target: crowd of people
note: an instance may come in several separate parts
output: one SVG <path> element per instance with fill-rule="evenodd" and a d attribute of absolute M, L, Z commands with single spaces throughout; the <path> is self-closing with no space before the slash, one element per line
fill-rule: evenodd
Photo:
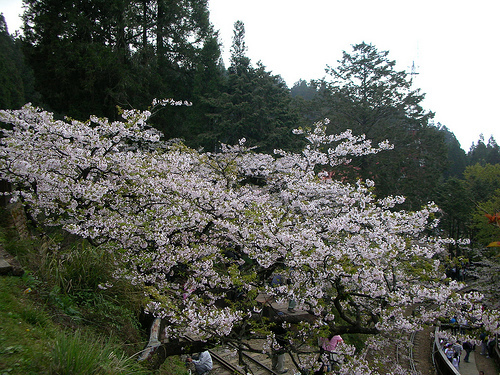
<path fill-rule="evenodd" d="M 484 333 L 482 333 L 477 340 L 464 340 L 464 341 L 442 338 L 440 342 L 441 347 L 445 355 L 450 362 L 458 371 L 459 369 L 462 358 L 462 353 L 465 352 L 462 360 L 468 364 L 471 352 L 475 351 L 476 347 L 482 348 L 480 354 L 489 358 L 493 356 L 496 340 L 495 336 L 488 336 Z"/>
<path fill-rule="evenodd" d="M 440 343 L 445 354 L 448 359 L 458 371 L 461 359 L 461 355 L 463 351 L 466 351 L 466 355 L 464 358 L 464 362 L 468 362 L 469 358 L 470 352 L 474 350 L 474 345 L 469 340 L 463 343 L 459 340 L 452 342 L 442 339 Z"/>
<path fill-rule="evenodd" d="M 495 336 L 488 336 L 484 333 L 476 340 L 463 340 L 465 341 L 451 339 L 444 337 L 440 339 L 440 344 L 445 355 L 453 366 L 459 371 L 461 360 L 468 363 L 471 352 L 475 351 L 477 346 L 481 348 L 480 354 L 484 355 L 488 358 L 493 356 L 496 340 Z M 186 361 L 193 365 L 197 375 L 208 375 L 213 367 L 211 355 L 208 351 L 204 351 L 194 358 L 188 357 Z M 335 352 L 336 346 L 343 341 L 341 337 L 337 335 L 330 339 L 326 338 L 320 340 L 319 344 L 325 353 L 331 353 L 331 357 Z M 273 356 L 273 370 L 279 373 L 284 373 L 288 371 L 284 367 L 284 353 L 279 353 L 280 355 Z M 335 361 L 333 357 L 330 358 L 331 363 L 321 368 L 317 373 L 322 374 L 329 372 Z M 483 371 L 479 371 L 479 375 L 484 375 Z M 466 355 L 462 356 L 463 352 Z"/>

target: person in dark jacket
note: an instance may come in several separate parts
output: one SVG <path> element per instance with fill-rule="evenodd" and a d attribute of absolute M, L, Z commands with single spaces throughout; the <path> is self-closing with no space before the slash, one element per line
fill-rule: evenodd
<path fill-rule="evenodd" d="M 469 362 L 469 356 L 472 350 L 473 350 L 473 346 L 471 342 L 469 341 L 465 341 L 463 344 L 463 348 L 466 352 L 466 354 L 464 358 L 464 362 Z"/>

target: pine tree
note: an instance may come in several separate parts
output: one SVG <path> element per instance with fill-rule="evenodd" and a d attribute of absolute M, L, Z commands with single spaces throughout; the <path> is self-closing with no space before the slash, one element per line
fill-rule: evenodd
<path fill-rule="evenodd" d="M 465 170 L 467 164 L 466 155 L 465 151 L 461 148 L 460 144 L 457 139 L 453 132 L 450 131 L 446 126 L 442 126 L 438 123 L 439 130 L 443 134 L 447 150 L 447 168 L 444 172 L 443 177 L 446 179 L 452 177 L 460 178 Z"/>
<path fill-rule="evenodd" d="M 394 146 L 394 152 L 365 157 L 356 165 L 343 172 L 352 178 L 369 178 L 375 180 L 378 194 L 382 196 L 397 194 L 406 196 L 408 207 L 418 208 L 428 200 L 443 171 L 443 161 L 446 157 L 442 134 L 433 126 L 428 124 L 434 113 L 425 111 L 420 104 L 425 97 L 418 89 L 414 90 L 406 72 L 395 70 L 395 62 L 388 58 L 389 51 L 379 51 L 371 44 L 362 43 L 353 46 L 352 54 L 344 52 L 337 68 L 327 68 L 331 81 L 324 80 L 320 82 L 322 98 L 317 102 L 317 109 L 321 117 L 328 117 L 331 121 L 330 132 L 335 133 L 348 129 L 352 129 L 354 134 L 365 134 L 367 138 L 376 143 L 388 139 Z"/>
<path fill-rule="evenodd" d="M 473 143 L 467 155 L 467 159 L 468 165 L 473 165 L 478 164 L 482 165 L 489 164 L 500 164 L 500 148 L 493 137 L 493 136 L 490 137 L 486 145 L 484 139 L 484 134 L 481 134 L 476 144 Z"/>
<path fill-rule="evenodd" d="M 234 144 L 244 137 L 248 145 L 257 147 L 259 151 L 272 153 L 275 148 L 283 148 L 287 149 L 300 147 L 298 141 L 292 137 L 292 129 L 298 126 L 298 116 L 292 105 L 292 99 L 288 88 L 282 78 L 267 71 L 264 65 L 260 61 L 255 68 L 251 65 L 251 61 L 246 55 L 245 31 L 243 22 L 237 21 L 234 25 L 233 43 L 231 49 L 231 64 L 228 70 L 225 91 L 209 100 L 214 109 L 210 116 L 213 126 L 213 130 L 210 135 L 205 135 L 215 143 L 220 142 L 230 144 Z"/>
<path fill-rule="evenodd" d="M 82 2 L 47 0 L 27 0 L 24 16 L 25 51 L 35 74 L 36 87 L 40 92 L 47 108 L 51 108 L 57 112 L 63 112 L 75 117 L 87 117 L 91 112 L 103 116 L 113 116 L 117 113 L 115 107 L 124 96 L 120 89 L 125 76 L 124 60 L 127 56 L 124 34 L 123 14 L 126 10 L 126 2 L 121 0 L 106 1 L 92 0 Z"/>
<path fill-rule="evenodd" d="M 214 36 L 208 17 L 207 0 L 91 0 L 85 1 L 27 0 L 24 18 L 25 48 L 29 61 L 35 72 L 36 84 L 44 99 L 46 108 L 78 118 L 85 118 L 91 113 L 112 118 L 117 116 L 116 106 L 146 108 L 154 98 L 172 98 L 192 101 L 193 76 L 201 60 L 200 55 L 206 40 Z M 182 136 L 187 130 L 178 126 L 186 113 L 172 115 L 168 110 L 154 120 L 168 137 Z"/>
<path fill-rule="evenodd" d="M 17 109 L 29 101 L 37 102 L 38 98 L 33 87 L 33 73 L 25 63 L 20 44 L 19 39 L 16 39 L 9 34 L 7 25 L 3 15 L 4 14 L 0 14 L 0 108 L 5 109 Z"/>
<path fill-rule="evenodd" d="M 201 147 L 211 152 L 217 148 L 218 143 L 215 137 L 215 131 L 217 124 L 215 118 L 211 115 L 216 109 L 217 98 L 224 91 L 225 79 L 225 71 L 221 57 L 220 48 L 217 36 L 207 39 L 207 40 L 200 54 L 200 60 L 196 68 L 193 81 L 193 92 L 192 107 L 186 120 L 188 132 L 183 136 L 187 144 L 195 149 Z"/>

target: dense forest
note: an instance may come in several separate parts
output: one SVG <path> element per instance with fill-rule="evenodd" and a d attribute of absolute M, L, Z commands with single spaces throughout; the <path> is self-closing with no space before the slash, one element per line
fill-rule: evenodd
<path fill-rule="evenodd" d="M 290 89 L 280 76 L 271 74 L 261 62 L 254 64 L 246 54 L 245 27 L 241 21 L 235 21 L 229 68 L 224 66 L 217 34 L 210 22 L 207 1 L 107 1 L 69 2 L 29 0 L 23 16 L 23 35 L 10 36 L 4 18 L 0 18 L 1 68 L 0 108 L 15 109 L 28 102 L 63 116 L 84 120 L 91 114 L 116 120 L 121 109 L 147 109 L 155 97 L 189 101 L 192 105 L 181 110 L 163 109 L 154 116 L 151 123 L 168 138 L 180 138 L 191 148 L 217 151 L 221 143 L 234 144 L 243 137 L 260 152 L 272 153 L 274 149 L 299 150 L 304 144 L 290 132 L 295 128 L 306 128 L 327 117 L 330 121 L 329 131 L 335 134 L 351 128 L 356 135 L 364 134 L 375 143 L 388 139 L 394 146 L 393 152 L 363 158 L 344 168 L 335 168 L 335 177 L 344 179 L 373 178 L 379 197 L 394 194 L 405 195 L 407 208 L 417 209 L 429 201 L 436 201 L 443 210 L 442 228 L 455 238 L 467 237 L 485 244 L 494 239 L 480 217 L 481 210 L 498 210 L 498 174 L 493 173 L 500 163 L 500 149 L 494 138 L 480 139 L 465 153 L 453 133 L 444 125 L 432 121 L 434 113 L 420 106 L 425 94 L 414 87 L 409 73 L 397 70 L 387 51 L 379 51 L 374 45 L 363 43 L 353 45 L 353 51 L 345 51 L 337 66 L 327 68 L 328 78 L 307 81 L 299 80 Z"/>
<path fill-rule="evenodd" d="M 326 66 L 326 78 L 297 82 L 290 88 L 283 79 L 267 70 L 263 62 L 253 63 L 247 55 L 244 23 L 235 21 L 229 67 L 224 66 L 218 34 L 211 23 L 207 0 L 89 0 L 85 1 L 25 0 L 23 35 L 10 35 L 4 18 L 0 15 L 0 109 L 16 110 L 29 103 L 53 113 L 53 117 L 28 106 L 23 112 L 3 111 L 5 137 L 13 140 L 4 146 L 2 174 L 31 192 L 23 197 L 40 216 L 99 247 L 107 247 L 127 260 L 136 283 L 146 285 L 152 301 L 147 308 L 154 313 L 155 298 L 180 314 L 176 325 L 188 325 L 191 319 L 183 314 L 195 305 L 200 317 L 218 313 L 203 305 L 210 295 L 210 304 L 231 303 L 235 310 L 254 311 L 256 297 L 244 288 L 253 283 L 265 291 L 272 272 L 287 272 L 296 298 L 303 306 L 313 301 L 325 310 L 317 314 L 326 321 L 331 307 L 345 325 L 329 321 L 333 333 L 378 334 L 382 319 L 392 319 L 402 311 L 385 313 L 397 299 L 384 301 L 395 290 L 371 277 L 380 271 L 389 280 L 397 267 L 409 273 L 404 290 L 412 294 L 413 283 L 431 281 L 432 262 L 440 256 L 439 236 L 451 238 L 443 264 L 453 270 L 474 261 L 477 279 L 497 276 L 496 248 L 487 246 L 500 238 L 497 225 L 500 209 L 500 148 L 494 139 L 480 138 L 465 152 L 449 127 L 433 121 L 434 113 L 421 105 L 426 94 L 416 88 L 409 73 L 397 70 L 390 54 L 367 42 L 356 43 L 335 65 Z M 21 182 L 22 167 L 6 161 L 15 154 L 33 165 L 47 166 L 35 185 Z M 38 144 L 11 127 L 25 115 L 32 120 L 32 133 L 40 136 Z M 239 325 L 241 317 L 227 313 L 232 329 L 243 337 L 251 328 Z M 357 257 L 341 251 L 387 251 L 377 259 Z M 423 256 L 419 241 L 424 237 L 437 256 Z M 171 98 L 183 105 L 152 106 L 153 100 Z M 322 252 L 334 248 L 341 271 Z M 246 300 L 226 302 L 236 286 Z M 201 270 L 207 266 L 218 284 L 214 287 Z M 336 298 L 321 295 L 326 288 L 337 289 Z M 356 271 L 368 277 L 366 283 L 355 283 Z M 340 147 L 331 148 L 333 134 L 339 134 Z M 487 298 L 497 299 L 498 279 Z M 174 249 L 169 255 L 160 254 L 166 243 Z M 193 281 L 193 291 L 185 291 L 188 277 Z M 53 187 L 60 189 L 61 197 L 53 200 Z M 147 122 L 147 126 L 133 135 L 131 130 Z M 422 223 L 439 219 L 437 228 Z M 164 140 L 176 141 L 161 143 L 154 137 L 161 133 Z M 64 131 L 48 134 L 63 123 Z M 314 256 L 318 256 L 316 269 L 310 265 Z M 343 285 L 345 274 L 355 275 Z M 471 247 L 463 246 L 462 240 L 471 240 Z M 369 303 L 355 301 L 360 297 L 370 299 Z M 117 120 L 114 129 L 106 119 Z M 86 156 L 97 166 L 88 167 Z M 373 305 L 382 304 L 376 315 Z"/>

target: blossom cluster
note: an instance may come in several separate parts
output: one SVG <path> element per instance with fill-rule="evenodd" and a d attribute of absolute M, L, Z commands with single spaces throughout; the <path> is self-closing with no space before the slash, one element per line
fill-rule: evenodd
<path fill-rule="evenodd" d="M 415 330 L 444 313 L 464 306 L 464 300 L 455 296 L 460 285 L 446 281 L 438 256 L 447 250 L 443 240 L 434 235 L 436 206 L 431 203 L 420 211 L 410 212 L 395 209 L 405 198 L 395 196 L 378 199 L 371 193 L 373 181 L 346 182 L 322 178 L 320 170 L 326 166 L 332 168 L 355 157 L 384 151 L 392 147 L 385 142 L 374 148 L 366 139 L 347 132 L 334 136 L 326 135 L 324 121 L 303 132 L 310 143 L 301 153 L 295 154 L 276 149 L 275 155 L 256 154 L 242 142 L 234 146 L 225 145 L 220 153 L 200 153 L 179 143 L 162 143 L 160 134 L 147 126 L 150 111 L 123 111 L 123 121 L 112 122 L 93 116 L 86 122 L 54 119 L 52 114 L 28 105 L 17 111 L 0 111 L 0 120 L 12 125 L 0 141 L 0 177 L 11 182 L 14 188 L 11 199 L 20 199 L 44 225 L 55 225 L 107 249 L 116 256 L 118 267 L 116 276 L 145 287 L 148 300 L 147 311 L 166 320 L 168 335 L 195 334 L 203 338 L 228 336 L 244 327 L 246 318 L 258 319 L 262 310 L 255 298 L 260 292 L 277 301 L 296 300 L 297 307 L 315 316 L 310 338 L 325 325 L 333 332 L 339 328 L 335 316 L 352 327 L 362 327 L 371 333 Z M 278 287 L 270 287 L 270 276 L 281 274 L 289 282 Z M 272 334 L 265 320 L 259 320 L 260 329 Z M 408 306 L 418 306 L 413 314 L 407 314 Z M 436 305 L 431 311 L 420 308 L 426 304 Z M 182 104 L 173 100 L 153 104 Z"/>

